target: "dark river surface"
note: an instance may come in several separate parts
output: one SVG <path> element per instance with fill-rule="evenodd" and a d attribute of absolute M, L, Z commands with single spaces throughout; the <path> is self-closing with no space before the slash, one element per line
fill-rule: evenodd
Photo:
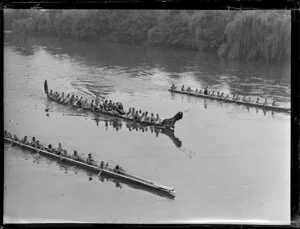
<path fill-rule="evenodd" d="M 283 106 L 290 106 L 290 63 L 275 63 L 271 64 L 221 60 L 213 55 L 186 50 L 108 43 L 82 42 L 36 37 L 18 39 L 6 36 L 4 50 L 4 127 L 19 136 L 37 137 L 42 143 L 56 146 L 60 141 L 70 153 L 75 149 L 85 158 L 90 151 L 97 161 L 105 160 L 112 164 L 119 164 L 129 171 L 153 181 L 176 189 L 176 197 L 172 199 L 110 180 L 100 180 L 97 176 L 12 146 L 5 143 L 5 179 L 4 222 L 74 222 L 151 223 L 252 223 L 289 223 L 290 141 L 290 115 L 237 105 L 172 94 L 167 90 L 173 82 L 177 86 L 183 85 L 199 88 L 207 87 L 227 93 L 232 92 L 262 98 L 275 98 Z M 162 118 L 170 118 L 179 111 L 184 112 L 183 119 L 177 122 L 174 133 L 162 133 L 149 129 L 140 129 L 110 117 L 90 113 L 59 105 L 47 100 L 42 83 L 47 79 L 51 89 L 89 98 L 98 95 L 122 102 L 126 109 L 134 107 L 145 111 L 159 113 Z"/>

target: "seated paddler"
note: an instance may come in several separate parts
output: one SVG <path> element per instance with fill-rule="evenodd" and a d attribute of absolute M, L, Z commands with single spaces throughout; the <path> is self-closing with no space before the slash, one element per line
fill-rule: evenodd
<path fill-rule="evenodd" d="M 109 100 L 108 104 L 107 105 L 108 110 L 112 110 L 112 100 Z"/>
<path fill-rule="evenodd" d="M 74 150 L 74 152 L 72 156 L 72 159 L 75 160 L 79 160 L 80 158 L 76 150 Z"/>
<path fill-rule="evenodd" d="M 86 98 L 81 104 L 82 109 L 83 108 L 87 108 L 88 102 Z"/>
<path fill-rule="evenodd" d="M 19 140 L 16 134 L 14 134 L 13 140 L 19 142 Z"/>
<path fill-rule="evenodd" d="M 92 154 L 90 153 L 89 152 L 88 157 L 86 161 L 86 163 L 91 165 L 94 164 L 94 160 L 92 158 Z"/>
<path fill-rule="evenodd" d="M 190 86 L 187 88 L 187 92 L 192 92 L 192 90 Z"/>
<path fill-rule="evenodd" d="M 136 122 L 140 122 L 140 117 L 138 111 L 136 111 L 134 115 L 134 119 Z"/>
<path fill-rule="evenodd" d="M 173 83 L 170 89 L 172 90 L 176 90 L 176 86 L 173 84 L 175 83 Z"/>
<path fill-rule="evenodd" d="M 259 104 L 259 98 L 257 98 L 256 103 L 257 104 Z"/>
<path fill-rule="evenodd" d="M 59 142 L 58 146 L 55 151 L 55 154 L 60 155 L 63 153 L 64 149 L 62 148 L 62 144 L 60 143 Z"/>
<path fill-rule="evenodd" d="M 70 102 L 73 103 L 74 101 L 74 99 L 75 97 L 73 93 L 72 96 L 70 98 Z"/>
<path fill-rule="evenodd" d="M 13 137 L 11 133 L 7 131 L 6 132 L 6 137 L 10 139 L 14 138 Z"/>
<path fill-rule="evenodd" d="M 46 150 L 51 153 L 53 153 L 54 149 L 53 147 L 52 149 L 52 144 L 49 144 L 47 149 Z"/>
<path fill-rule="evenodd" d="M 21 141 L 21 143 L 25 144 L 29 144 L 27 137 L 28 136 L 24 136 L 24 137 Z"/>
<path fill-rule="evenodd" d="M 56 90 L 53 96 L 54 99 L 57 99 L 60 95 Z"/>
<path fill-rule="evenodd" d="M 204 90 L 204 95 L 208 95 L 208 88 L 206 86 Z"/>
<path fill-rule="evenodd" d="M 36 141 L 35 137 L 32 137 L 32 140 L 30 144 L 31 146 L 35 147 Z"/>
<path fill-rule="evenodd" d="M 124 115 L 125 113 L 123 109 L 123 106 L 121 102 L 116 101 L 115 104 L 115 108 L 117 112 L 121 115 Z"/>
<path fill-rule="evenodd" d="M 78 96 L 76 96 L 72 99 L 71 103 L 72 101 L 72 105 L 76 105 L 79 99 Z"/>
<path fill-rule="evenodd" d="M 70 101 L 70 94 L 68 93 L 65 99 L 61 101 L 64 103 L 66 103 Z"/>
<path fill-rule="evenodd" d="M 62 94 L 60 98 L 58 98 L 58 102 L 62 102 L 65 98 L 64 92 L 62 92 Z"/>
<path fill-rule="evenodd" d="M 81 97 L 76 103 L 77 106 L 82 106 L 82 102 L 83 98 L 81 95 Z"/>
<path fill-rule="evenodd" d="M 7 130 L 7 135 L 9 139 L 13 139 L 13 135 L 9 132 Z"/>
<path fill-rule="evenodd" d="M 263 105 L 266 106 L 267 104 L 267 99 L 266 97 Z"/>
<path fill-rule="evenodd" d="M 155 123 L 158 124 L 162 121 L 161 120 L 158 113 L 157 115 L 156 113 L 156 116 Z"/>
<path fill-rule="evenodd" d="M 154 123 L 155 122 L 155 118 L 153 113 L 151 113 L 150 120 L 150 122 Z"/>
<path fill-rule="evenodd" d="M 120 169 L 119 165 L 116 165 L 114 169 L 112 170 L 116 173 L 120 173 Z"/>
<path fill-rule="evenodd" d="M 107 110 L 108 108 L 107 109 L 108 105 L 108 101 L 106 99 L 103 103 L 104 110 Z"/>
<path fill-rule="evenodd" d="M 133 109 L 129 108 L 128 112 L 127 112 L 126 116 L 128 119 L 131 113 L 131 110 Z"/>
<path fill-rule="evenodd" d="M 272 106 L 277 106 L 276 101 L 275 103 L 275 99 L 274 101 L 273 99 Z"/>
<path fill-rule="evenodd" d="M 135 112 L 134 108 L 130 108 L 129 111 L 126 116 L 128 119 L 134 119 Z"/>
<path fill-rule="evenodd" d="M 184 84 L 183 86 L 182 84 L 181 91 L 185 91 L 184 86 Z"/>
<path fill-rule="evenodd" d="M 145 112 L 142 120 L 140 121 L 148 122 L 149 121 L 148 112 Z"/>
<path fill-rule="evenodd" d="M 96 106 L 96 104 L 94 100 L 92 100 L 90 106 L 91 109 L 94 110 Z"/>
<path fill-rule="evenodd" d="M 39 140 L 37 140 L 35 144 L 35 148 L 40 149 L 44 149 L 43 145 L 40 144 Z"/>

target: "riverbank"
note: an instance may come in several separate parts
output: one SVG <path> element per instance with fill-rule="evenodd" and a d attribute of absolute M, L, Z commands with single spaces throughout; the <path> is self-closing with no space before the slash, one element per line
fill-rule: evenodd
<path fill-rule="evenodd" d="M 242 60 L 254 60 L 275 61 L 288 60 L 290 57 L 291 25 L 291 16 L 289 11 L 220 11 L 176 10 L 104 10 L 92 11 L 82 10 L 78 11 L 72 10 L 54 10 L 38 11 L 34 10 L 22 11 L 5 10 L 5 28 L 13 31 L 17 33 L 34 34 L 41 34 L 67 38 L 90 40 L 107 39 L 110 41 L 117 41 L 122 43 L 156 45 L 196 50 L 200 52 L 211 51 L 223 58 Z"/>

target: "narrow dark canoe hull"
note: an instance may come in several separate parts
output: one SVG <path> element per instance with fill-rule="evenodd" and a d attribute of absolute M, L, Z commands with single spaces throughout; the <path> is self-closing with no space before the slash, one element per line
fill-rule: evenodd
<path fill-rule="evenodd" d="M 27 145 L 21 143 L 4 137 L 5 141 L 22 148 L 40 154 L 59 161 L 63 163 L 69 164 L 88 171 L 94 173 L 100 174 L 107 177 L 121 181 L 127 184 L 132 187 L 149 191 L 156 194 L 170 198 L 175 198 L 175 190 L 161 185 L 156 184 L 152 182 L 136 176 L 131 174 L 121 173 L 115 173 L 114 171 L 106 169 L 102 169 L 98 167 L 84 163 L 84 162 L 73 160 L 73 159 L 57 155 L 53 153 L 48 152 L 44 150 L 39 150 L 31 146 Z"/>
<path fill-rule="evenodd" d="M 98 114 L 102 114 L 114 117 L 125 120 L 128 122 L 135 123 L 144 126 L 151 126 L 155 128 L 164 129 L 174 129 L 168 126 L 165 126 L 148 122 L 136 122 L 131 119 L 130 119 L 126 117 L 108 112 L 101 110 L 96 111 L 89 108 L 83 108 L 79 106 L 74 105 L 69 103 L 65 104 L 64 103 L 60 103 L 56 100 L 47 94 L 47 98 L 50 100 L 62 105 L 65 105 L 73 107 L 79 109 L 79 108 L 84 110 L 92 112 Z"/>
<path fill-rule="evenodd" d="M 174 90 L 168 89 L 171 93 L 176 93 L 185 94 L 185 95 L 198 97 L 221 101 L 225 102 L 238 104 L 242 105 L 255 107 L 267 110 L 272 110 L 282 112 L 290 112 L 290 108 L 283 107 L 269 106 L 264 106 L 263 104 L 249 103 L 242 101 L 238 101 L 230 99 L 228 99 L 220 97 L 212 96 L 190 92 L 182 91 L 178 90 Z"/>

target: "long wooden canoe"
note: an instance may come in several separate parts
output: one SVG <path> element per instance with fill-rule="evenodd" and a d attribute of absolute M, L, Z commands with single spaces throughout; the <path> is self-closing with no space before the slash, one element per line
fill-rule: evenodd
<path fill-rule="evenodd" d="M 53 98 L 48 94 L 47 93 L 47 98 L 50 100 L 62 105 L 66 105 L 71 106 L 75 108 L 79 109 L 79 108 L 87 111 L 92 112 L 96 114 L 102 114 L 110 116 L 124 120 L 128 122 L 134 123 L 139 125 L 153 127 L 161 129 L 174 129 L 174 127 L 166 125 L 164 125 L 148 122 L 143 121 L 141 122 L 137 122 L 132 119 L 128 118 L 124 115 L 120 115 L 111 113 L 103 110 L 94 110 L 90 108 L 86 108 L 74 105 L 70 103 L 66 104 L 60 103 L 55 99 Z"/>
<path fill-rule="evenodd" d="M 209 95 L 204 95 L 203 93 L 187 92 L 188 91 L 174 90 L 170 89 L 168 90 L 172 93 L 177 93 L 184 94 L 190 96 L 200 97 L 209 99 L 222 101 L 225 102 L 234 103 L 242 105 L 250 106 L 268 110 L 272 110 L 282 112 L 290 112 L 290 108 L 286 107 L 274 106 L 266 105 L 255 103 L 250 103 L 246 101 L 237 100 L 233 100 L 229 98 L 213 96 Z"/>
<path fill-rule="evenodd" d="M 175 189 L 161 185 L 129 173 L 125 172 L 120 172 L 122 171 L 116 172 L 110 168 L 102 168 L 92 165 L 66 157 L 58 155 L 54 153 L 51 153 L 45 150 L 38 149 L 32 146 L 21 143 L 5 137 L 4 138 L 5 141 L 11 143 L 11 144 L 36 153 L 37 152 L 40 154 L 62 162 L 63 163 L 69 164 L 88 171 L 117 180 L 127 184 L 132 187 L 145 190 L 163 196 L 174 199 L 175 195 Z"/>

